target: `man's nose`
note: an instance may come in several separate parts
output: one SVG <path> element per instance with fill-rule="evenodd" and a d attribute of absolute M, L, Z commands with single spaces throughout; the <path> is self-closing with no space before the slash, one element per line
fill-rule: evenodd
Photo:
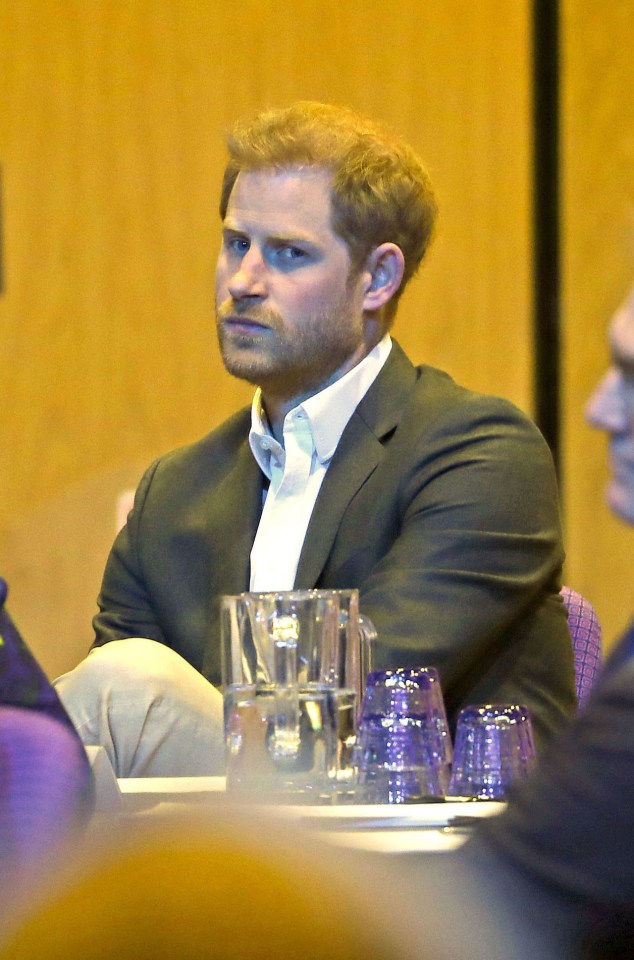
<path fill-rule="evenodd" d="M 238 267 L 228 280 L 228 290 L 234 300 L 249 297 L 263 297 L 266 291 L 265 280 L 265 266 L 262 255 L 252 246 L 241 259 Z"/>
<path fill-rule="evenodd" d="M 586 419 L 590 425 L 611 433 L 616 433 L 626 429 L 627 425 L 623 400 L 622 389 L 623 385 L 621 372 L 615 368 L 611 368 L 596 387 L 587 404 L 585 412 Z"/>

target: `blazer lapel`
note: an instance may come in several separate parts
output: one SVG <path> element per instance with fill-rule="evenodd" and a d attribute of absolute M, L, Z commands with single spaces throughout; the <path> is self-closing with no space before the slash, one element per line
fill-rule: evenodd
<path fill-rule="evenodd" d="M 239 447 L 235 466 L 215 491 L 213 512 L 211 516 L 212 530 L 211 542 L 219 545 L 222 550 L 222 561 L 213 590 L 214 594 L 227 594 L 249 590 L 249 569 L 250 553 L 262 510 L 262 475 L 246 440 Z"/>
<path fill-rule="evenodd" d="M 209 619 L 209 637 L 203 656 L 202 673 L 216 684 L 221 673 L 221 618 L 220 609 L 222 597 L 248 591 L 250 553 L 262 507 L 262 475 L 251 453 L 248 440 L 244 439 L 237 448 L 235 465 L 213 492 L 213 497 L 209 504 L 208 541 L 217 552 L 213 559 L 211 581 L 208 587 L 210 600 Z"/>
<path fill-rule="evenodd" d="M 299 589 L 309 589 L 315 586 L 327 561 L 343 516 L 350 502 L 382 459 L 384 440 L 397 426 L 410 393 L 416 381 L 416 370 L 397 343 L 393 342 L 391 353 L 384 367 L 353 414 L 345 429 L 323 482 L 310 521 L 300 557 L 295 585 Z"/>

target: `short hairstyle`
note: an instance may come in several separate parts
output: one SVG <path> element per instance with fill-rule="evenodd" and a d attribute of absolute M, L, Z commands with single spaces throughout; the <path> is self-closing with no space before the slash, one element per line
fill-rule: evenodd
<path fill-rule="evenodd" d="M 402 250 L 405 262 L 403 281 L 393 300 L 394 306 L 403 289 L 419 267 L 431 238 L 436 212 L 436 205 L 428 175 L 415 151 L 404 141 L 385 127 L 343 106 L 307 101 L 300 101 L 286 108 L 265 111 L 236 124 L 227 137 L 229 159 L 224 173 L 219 212 L 224 220 L 232 189 L 240 171 L 316 167 L 330 171 L 332 176 L 331 219 L 333 230 L 346 242 L 354 271 L 360 270 L 375 247 L 385 242 L 394 242 Z"/>

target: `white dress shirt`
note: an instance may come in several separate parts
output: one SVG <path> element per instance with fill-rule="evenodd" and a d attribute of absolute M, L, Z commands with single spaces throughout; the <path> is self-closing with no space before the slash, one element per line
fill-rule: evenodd
<path fill-rule="evenodd" d="M 283 444 L 279 443 L 272 434 L 262 405 L 260 388 L 256 391 L 252 406 L 252 424 L 248 440 L 255 459 L 270 483 L 250 557 L 250 590 L 259 592 L 293 589 L 300 555 L 310 518 L 323 480 L 345 427 L 357 406 L 378 375 L 389 355 L 393 343 L 387 333 L 379 344 L 359 363 L 338 380 L 294 408 L 286 415 L 283 426 Z"/>

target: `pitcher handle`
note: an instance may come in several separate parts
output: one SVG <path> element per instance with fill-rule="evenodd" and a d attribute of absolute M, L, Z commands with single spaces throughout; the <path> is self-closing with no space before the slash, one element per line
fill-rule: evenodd
<path fill-rule="evenodd" d="M 377 632 L 372 622 L 368 616 L 360 612 L 358 618 L 359 626 L 360 648 L 360 664 L 361 686 L 358 708 L 360 710 L 362 696 L 365 690 L 366 681 L 367 675 L 373 670 L 374 650 L 374 646 L 377 639 Z"/>

